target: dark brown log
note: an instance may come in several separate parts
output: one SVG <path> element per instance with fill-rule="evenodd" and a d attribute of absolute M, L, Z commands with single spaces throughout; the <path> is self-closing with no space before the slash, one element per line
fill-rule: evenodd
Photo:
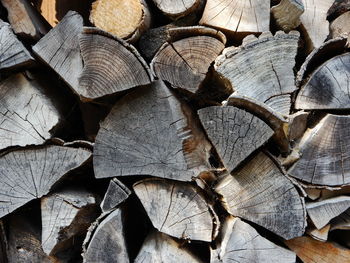
<path fill-rule="evenodd" d="M 125 201 L 129 196 L 131 192 L 125 185 L 116 178 L 112 178 L 114 179 L 111 179 L 103 200 L 101 203 L 101 208 L 103 212 L 108 212 L 118 207 L 118 205 Z"/>
<path fill-rule="evenodd" d="M 306 231 L 310 237 L 311 236 L 314 239 L 319 241 L 326 242 L 328 238 L 328 236 L 330 229 L 330 224 L 327 225 L 320 229 L 314 228 L 310 228 Z"/>
<path fill-rule="evenodd" d="M 279 4 L 271 8 L 271 13 L 273 16 L 278 27 L 283 30 L 287 32 L 294 29 L 300 25 L 301 21 L 300 22 L 300 17 L 304 11 L 305 9 L 302 0 L 281 0 Z"/>
<path fill-rule="evenodd" d="M 334 38 L 342 36 L 344 36 L 346 37 L 350 35 L 350 11 L 349 11 L 345 13 L 336 18 L 332 23 L 331 21 L 330 29 L 331 37 Z M 349 9 L 350 7 L 350 1 L 349 3 Z"/>
<path fill-rule="evenodd" d="M 328 19 L 329 20 L 331 21 L 340 16 L 348 11 L 350 11 L 350 0 L 335 0 L 331 7 L 329 9 L 327 13 Z"/>

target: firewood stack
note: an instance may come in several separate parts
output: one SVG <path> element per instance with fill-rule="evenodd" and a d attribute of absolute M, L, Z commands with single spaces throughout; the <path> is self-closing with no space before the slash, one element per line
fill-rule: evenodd
<path fill-rule="evenodd" d="M 0 263 L 34 262 L 90 262 L 185 263 L 274 262 L 337 263 L 350 262 L 350 140 L 350 0 L 275 0 L 269 1 L 249 0 L 89 0 L 0 0 L 0 238 Z"/>

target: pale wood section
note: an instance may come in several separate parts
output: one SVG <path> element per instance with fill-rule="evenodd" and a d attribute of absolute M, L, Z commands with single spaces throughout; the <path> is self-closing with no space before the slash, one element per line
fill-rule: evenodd
<path fill-rule="evenodd" d="M 307 231 L 308 235 L 309 235 L 314 239 L 318 240 L 319 241 L 326 242 L 328 238 L 328 236 L 330 229 L 330 224 L 327 225 L 323 227 L 324 228 L 319 229 L 312 227 L 314 228 L 309 228 Z"/>
<path fill-rule="evenodd" d="M 193 12 L 199 7 L 201 0 L 153 0 L 154 4 L 158 7 L 157 8 L 169 17 L 174 19 L 177 18 L 187 15 L 192 12 Z"/>
<path fill-rule="evenodd" d="M 199 121 L 185 102 L 180 99 L 160 81 L 155 81 L 152 86 L 138 89 L 126 96 L 114 106 L 109 114 L 103 122 L 97 135 L 94 150 L 94 169 L 96 178 L 132 175 L 149 175 L 184 181 L 191 181 L 192 177 L 196 177 L 201 172 L 210 169 L 209 159 L 212 146 L 205 137 L 204 133 L 200 128 Z"/>
<path fill-rule="evenodd" d="M 260 0 L 253 0 L 249 1 L 241 0 L 234 1 L 228 0 L 207 0 L 203 15 L 199 23 L 203 25 L 211 26 L 228 31 L 232 33 L 256 33 L 268 31 L 270 22 L 270 4 L 268 1 Z"/>
<path fill-rule="evenodd" d="M 332 22 L 331 21 L 330 29 L 331 37 L 334 38 L 341 36 L 349 36 L 350 34 L 350 11 L 348 11 L 338 17 Z"/>
<path fill-rule="evenodd" d="M 114 209 L 128 198 L 131 193 L 131 191 L 121 182 L 116 178 L 113 178 L 110 182 L 108 188 L 106 192 L 103 200 L 100 205 L 103 212 L 108 212 Z"/>
<path fill-rule="evenodd" d="M 303 235 L 306 225 L 306 213 L 303 198 L 299 196 L 298 191 L 290 180 L 282 174 L 281 170 L 276 165 L 270 157 L 263 153 L 259 153 L 241 168 L 220 180 L 214 190 L 223 196 L 223 203 L 228 210 L 230 214 L 240 217 L 255 223 L 273 232 L 286 239 L 297 237 Z M 292 222 L 289 218 L 293 218 Z"/>
<path fill-rule="evenodd" d="M 40 198 L 44 195 L 48 194 L 52 186 L 64 176 L 68 172 L 81 165 L 91 156 L 91 152 L 84 149 L 79 149 L 57 146 L 46 146 L 38 148 L 18 150 L 10 152 L 0 157 L 0 218 L 8 214 L 32 200 Z"/>
<path fill-rule="evenodd" d="M 304 12 L 304 7 L 302 1 L 303 0 L 281 0 L 281 1 L 278 5 L 274 6 L 271 8 L 271 12 L 274 18 L 276 23 L 279 28 L 285 31 L 289 31 L 294 29 L 299 26 L 301 22 L 300 19 L 301 14 Z"/>
<path fill-rule="evenodd" d="M 212 242 L 213 226 L 212 212 L 203 196 L 200 189 L 188 183 L 172 181 L 163 179 L 147 179 L 135 183 L 133 187 L 135 192 L 145 209 L 154 227 L 160 231 L 171 236 L 182 239 L 199 240 L 208 242 Z"/>

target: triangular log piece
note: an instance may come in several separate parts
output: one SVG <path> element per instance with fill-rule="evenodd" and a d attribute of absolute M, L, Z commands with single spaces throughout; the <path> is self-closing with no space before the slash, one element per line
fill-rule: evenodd
<path fill-rule="evenodd" d="M 335 57 L 323 64 L 315 71 L 314 71 L 309 79 L 299 92 L 295 104 L 295 108 L 307 110 L 334 109 L 350 109 L 350 53 L 346 53 Z"/>
<path fill-rule="evenodd" d="M 343 230 L 350 230 L 350 209 L 347 209 L 347 210 L 335 218 L 330 221 L 331 227 L 331 231 L 334 230 L 338 229 Z"/>
<path fill-rule="evenodd" d="M 165 234 L 154 231 L 149 234 L 146 238 L 134 262 L 137 263 L 164 263 L 162 262 L 171 263 L 178 263 L 182 262 L 191 263 L 202 263 L 202 261 L 192 254 L 188 249 L 181 247 L 181 244 L 172 238 Z"/>
<path fill-rule="evenodd" d="M 201 83 L 204 79 L 212 62 L 215 60 L 225 47 L 223 43 L 216 38 L 205 36 L 193 36 L 176 41 L 172 43 L 165 43 L 156 54 L 151 63 L 151 67 L 155 75 L 159 78 L 170 83 L 174 88 L 178 88 L 186 90 L 192 93 L 196 93 Z"/>
<path fill-rule="evenodd" d="M 289 119 L 288 132 L 287 131 L 289 141 L 294 141 L 301 138 L 306 130 L 307 128 L 307 122 L 309 114 L 308 112 L 302 111 L 298 111 L 293 114 L 289 115 Z"/>
<path fill-rule="evenodd" d="M 306 209 L 309 216 L 312 221 L 318 230 L 326 226 L 331 220 L 345 211 L 350 207 L 350 196 L 341 196 L 316 202 L 306 203 Z"/>
<path fill-rule="evenodd" d="M 70 85 L 73 90 L 78 90 L 78 78 L 82 72 L 83 64 L 79 48 L 79 40 L 78 35 L 82 32 L 83 26 L 83 19 L 79 14 L 73 11 L 69 11 L 63 18 L 60 23 L 51 30 L 33 47 L 33 51 L 59 75 L 66 83 Z"/>
<path fill-rule="evenodd" d="M 225 177 L 215 186 L 215 191 L 223 196 L 223 202 L 230 214 L 240 217 L 255 223 L 273 232 L 286 239 L 297 237 L 303 235 L 306 225 L 306 215 L 304 201 L 299 195 L 297 190 L 291 181 L 284 175 L 271 158 L 261 152 L 254 157 L 244 166 L 232 174 Z"/>
<path fill-rule="evenodd" d="M 173 19 L 179 18 L 189 14 L 197 10 L 201 2 L 201 0 L 153 0 L 154 3 L 161 12 L 167 16 Z"/>
<path fill-rule="evenodd" d="M 249 263 L 253 262 L 290 263 L 295 263 L 296 257 L 295 253 L 285 248 L 276 245 L 262 236 L 251 226 L 238 218 L 230 219 L 231 222 L 226 223 L 227 227 L 224 231 L 224 238 L 218 251 L 213 250 L 210 263 L 228 263 L 232 262 Z"/>
<path fill-rule="evenodd" d="M 230 47 L 225 49 L 222 55 L 218 57 L 215 63 L 215 69 L 222 77 L 228 79 L 231 83 L 236 93 L 255 99 L 266 104 L 281 114 L 287 115 L 290 113 L 291 101 L 290 94 L 296 90 L 293 69 L 297 52 L 299 37 L 299 32 L 293 31 L 288 34 L 279 31 L 273 36 L 268 32 L 261 34 L 258 40 L 253 34 L 245 38 L 241 47 Z"/>
<path fill-rule="evenodd" d="M 350 11 L 350 0 L 335 0 L 331 7 L 329 9 L 327 13 L 327 18 L 330 22 L 331 21 L 335 19 L 348 11 Z"/>
<path fill-rule="evenodd" d="M 309 183 L 326 186 L 339 186 L 347 184 L 350 184 L 350 161 L 349 157 L 350 151 L 350 131 L 348 128 L 350 124 L 350 116 L 342 115 L 335 115 L 327 114 L 317 125 L 303 136 L 299 145 L 301 154 L 301 158 L 288 170 L 288 174 L 296 178 Z"/>
<path fill-rule="evenodd" d="M 341 36 L 349 36 L 350 34 L 350 11 L 347 12 L 341 15 L 332 22 L 331 21 L 330 29 L 330 33 L 332 38 L 335 38 Z"/>
<path fill-rule="evenodd" d="M 53 104 L 53 101 L 46 96 L 45 91 L 35 80 L 30 80 L 23 75 L 19 73 L 8 78 L 0 82 L 0 149 L 1 149 L 11 146 L 23 146 L 33 144 L 42 144 L 45 140 L 50 138 L 52 129 L 60 123 L 61 115 L 56 109 Z"/>
<path fill-rule="evenodd" d="M 64 176 L 68 172 L 80 166 L 91 156 L 91 152 L 84 149 L 79 149 L 57 146 L 45 146 L 41 147 L 28 149 L 22 149 L 10 152 L 0 157 L 0 217 L 5 216 L 30 201 L 41 197 L 49 192 L 52 186 Z"/>
<path fill-rule="evenodd" d="M 199 23 L 203 25 L 212 26 L 235 34 L 239 33 L 243 34 L 264 32 L 269 30 L 270 18 L 270 4 L 268 1 L 252 0 L 248 2 L 244 0 L 230 1 L 232 0 L 207 0 L 203 15 Z"/>
<path fill-rule="evenodd" d="M 116 178 L 112 178 L 114 179 L 111 179 L 106 193 L 105 194 L 103 201 L 101 203 L 101 208 L 103 212 L 107 212 L 112 210 L 116 208 L 116 207 L 127 199 L 131 193 L 131 191 L 121 182 Z"/>
<path fill-rule="evenodd" d="M 156 81 L 149 87 L 139 89 L 127 95 L 113 107 L 110 113 L 102 123 L 96 138 L 94 149 L 94 169 L 96 178 L 132 175 L 148 175 L 184 181 L 189 181 L 201 172 L 210 169 L 209 159 L 212 146 L 207 140 L 204 133 L 201 129 L 199 122 L 185 103 L 176 97 L 174 93 L 166 87 L 162 81 Z"/>
<path fill-rule="evenodd" d="M 98 214 L 98 209 L 96 197 L 91 193 L 81 190 L 65 190 L 46 196 L 41 199 L 42 234 L 42 238 L 41 239 L 43 251 L 48 255 L 53 255 L 71 246 L 74 242 L 74 237 L 85 233 L 89 226 L 96 218 Z"/>
<path fill-rule="evenodd" d="M 301 14 L 304 12 L 304 6 L 302 2 L 302 0 L 281 0 L 281 2 L 277 5 L 272 7 L 271 9 L 271 13 L 273 16 L 278 27 L 283 30 L 288 32 L 289 31 L 294 29 L 299 26 L 301 22 L 300 19 Z"/>
<path fill-rule="evenodd" d="M 285 242 L 288 247 L 296 253 L 298 257 L 302 260 L 303 263 L 318 263 L 322 262 L 327 263 L 331 262 L 334 263 L 342 263 L 349 262 L 350 254 L 350 250 L 329 242 L 323 242 L 315 240 L 313 238 L 304 236 L 306 237 L 301 237 L 286 241 Z"/>
<path fill-rule="evenodd" d="M 314 228 L 315 227 L 307 229 L 307 231 L 306 232 L 314 239 L 319 241 L 326 242 L 328 238 L 328 236 L 330 229 L 330 224 L 327 225 L 320 229 Z"/>
<path fill-rule="evenodd" d="M 308 198 L 312 200 L 315 200 L 320 198 L 321 196 L 322 190 L 317 188 L 309 188 L 305 187 L 303 188 L 306 193 Z"/>
<path fill-rule="evenodd" d="M 136 41 L 141 35 L 145 31 L 150 27 L 151 17 L 146 2 L 141 0 L 130 0 L 126 1 L 120 0 L 97 0 L 91 4 L 90 22 L 97 27 L 118 37 L 131 41 Z"/>
<path fill-rule="evenodd" d="M 143 205 L 154 227 L 160 231 L 171 236 L 182 239 L 198 240 L 208 242 L 212 242 L 213 226 L 213 222 L 212 211 L 201 193 L 200 189 L 188 183 L 172 181 L 163 179 L 147 179 L 135 183 L 133 187 L 136 194 Z"/>
<path fill-rule="evenodd" d="M 146 85 L 150 84 L 153 79 L 152 75 L 146 63 L 135 48 L 124 41 L 105 32 L 94 28 L 85 28 L 79 38 L 79 44 L 84 64 L 83 70 L 79 78 L 79 88 L 75 90 L 77 94 L 84 98 L 93 99 L 125 90 L 138 86 Z"/>
<path fill-rule="evenodd" d="M 125 213 L 123 209 L 119 208 L 110 214 L 104 219 L 97 226 L 92 236 L 86 251 L 83 255 L 83 262 L 88 263 L 97 262 L 101 263 L 116 262 L 130 263 L 128 254 L 125 237 L 125 230 L 124 223 Z"/>
<path fill-rule="evenodd" d="M 272 129 L 263 121 L 248 112 L 232 106 L 212 106 L 198 110 L 198 114 L 202 124 L 210 140 L 221 158 L 223 163 L 228 170 L 230 172 L 251 154 L 269 140 L 274 133 Z"/>
<path fill-rule="evenodd" d="M 17 38 L 11 29 L 9 24 L 4 22 L 0 20 L 0 70 L 10 70 L 25 66 L 29 66 L 35 61 L 28 51 L 24 46 Z"/>

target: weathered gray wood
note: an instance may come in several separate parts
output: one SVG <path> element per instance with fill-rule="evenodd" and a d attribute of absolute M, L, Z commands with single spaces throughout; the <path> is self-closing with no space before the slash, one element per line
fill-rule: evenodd
<path fill-rule="evenodd" d="M 70 189 L 51 194 L 42 198 L 41 203 L 42 233 L 41 242 L 43 250 L 47 255 L 54 255 L 63 250 L 71 246 L 74 242 L 74 237 L 85 232 L 91 223 L 96 219 L 98 211 L 97 206 L 98 201 L 94 195 L 84 190 L 76 190 Z"/>
<path fill-rule="evenodd" d="M 9 70 L 31 65 L 34 61 L 33 57 L 32 57 L 28 51 L 23 45 L 17 38 L 11 29 L 8 23 L 6 23 L 0 20 L 0 70 Z"/>
<path fill-rule="evenodd" d="M 208 161 L 211 147 L 193 114 L 186 104 L 175 96 L 161 81 L 155 81 L 152 86 L 136 90 L 125 97 L 114 106 L 110 113 L 102 123 L 96 138 L 94 149 L 94 169 L 96 178 L 132 175 L 149 175 L 185 181 L 189 181 L 203 171 L 208 170 L 210 166 Z"/>
<path fill-rule="evenodd" d="M 313 72 L 311 76 L 299 92 L 294 106 L 298 109 L 312 110 L 319 109 L 350 109 L 350 53 L 345 53 L 345 54 L 337 56 L 321 65 L 317 70 Z"/>
<path fill-rule="evenodd" d="M 265 263 L 281 263 L 279 262 L 288 263 L 295 263 L 296 257 L 295 253 L 282 247 L 276 245 L 267 239 L 263 237 L 251 226 L 238 218 L 229 218 L 224 231 L 224 237 L 218 250 L 212 250 L 211 263 L 227 263 L 232 262 L 249 263 L 254 262 Z"/>
<path fill-rule="evenodd" d="M 45 94 L 43 87 L 41 87 L 37 81 L 28 79 L 22 74 L 16 74 L 0 82 L 0 149 L 1 149 L 11 146 L 23 146 L 33 144 L 41 144 L 47 139 L 51 138 L 51 131 L 60 121 L 61 115 L 53 105 L 53 103 Z"/>
<path fill-rule="evenodd" d="M 300 22 L 300 17 L 304 11 L 304 6 L 302 2 L 302 0 L 281 0 L 281 2 L 277 5 L 272 7 L 271 9 L 271 13 L 275 19 L 277 26 L 281 29 L 285 31 L 289 31 L 294 29 L 300 25 L 301 21 Z"/>
<path fill-rule="evenodd" d="M 124 219 L 125 217 L 123 209 L 118 208 L 106 217 L 97 227 L 94 231 L 86 251 L 83 255 L 83 262 L 90 263 L 96 262 L 101 263 L 119 262 L 128 263 L 129 261 L 129 256 L 127 250 L 127 245 L 125 240 L 125 236 Z"/>
<path fill-rule="evenodd" d="M 146 85 L 150 84 L 153 78 L 147 65 L 134 47 L 123 40 L 115 37 L 97 29 L 91 28 L 85 28 L 79 37 L 79 44 L 84 64 L 83 70 L 79 78 L 79 88 L 75 90 L 77 94 L 84 98 L 93 99 L 125 90 L 138 86 Z"/>
<path fill-rule="evenodd" d="M 329 224 L 320 229 L 314 228 L 316 227 L 308 228 L 306 232 L 314 239 L 318 240 L 319 241 L 326 242 L 328 238 L 328 235 L 330 230 L 330 226 Z"/>
<path fill-rule="evenodd" d="M 192 263 L 199 263 L 203 262 L 194 255 L 186 248 L 182 248 L 180 243 L 179 243 L 169 236 L 159 232 L 154 231 L 149 234 L 146 238 L 134 262 L 137 263 L 164 263 L 162 262 L 173 263 L 185 262 Z"/>
<path fill-rule="evenodd" d="M 111 179 L 103 200 L 100 205 L 103 212 L 107 212 L 112 210 L 116 208 L 116 207 L 127 199 L 131 193 L 131 191 L 121 182 L 116 178 L 112 178 L 114 179 Z"/>
<path fill-rule="evenodd" d="M 315 127 L 304 135 L 299 146 L 302 157 L 288 170 L 288 174 L 296 178 L 309 183 L 320 185 L 338 186 L 350 183 L 350 132 L 348 128 L 350 124 L 350 117 L 346 115 L 335 115 L 327 114 Z"/>
<path fill-rule="evenodd" d="M 263 153 L 260 153 L 255 156 L 244 166 L 232 174 L 225 177 L 215 186 L 215 191 L 222 195 L 224 204 L 227 208 L 230 214 L 243 218 L 262 226 L 286 239 L 297 237 L 303 235 L 306 225 L 306 213 L 303 198 L 299 196 L 297 189 L 289 179 L 285 177 L 270 157 Z"/>
<path fill-rule="evenodd" d="M 164 233 L 177 238 L 195 240 L 199 240 L 208 242 L 212 242 L 213 226 L 212 212 L 202 194 L 200 189 L 188 183 L 180 182 L 156 178 L 158 179 L 146 179 L 135 183 L 133 187 L 136 194 L 140 200 L 148 215 L 154 227 Z"/>
<path fill-rule="evenodd" d="M 75 91 L 79 91 L 78 78 L 82 72 L 83 62 L 80 54 L 79 45 L 79 35 L 82 31 L 83 27 L 83 19 L 79 14 L 73 11 L 69 11 L 61 21 L 51 30 L 33 47 L 33 51 L 46 63 Z"/>
<path fill-rule="evenodd" d="M 80 166 L 91 156 L 91 152 L 84 149 L 79 149 L 57 146 L 46 146 L 42 147 L 29 149 L 22 149 L 10 152 L 0 157 L 0 217 L 5 216 L 21 206 L 34 199 L 39 198 L 48 193 L 53 185 L 63 177 L 69 171 Z"/>
<path fill-rule="evenodd" d="M 337 230 L 335 229 L 344 230 L 350 230 L 350 209 L 347 209 L 346 211 L 341 214 L 330 221 L 331 226 L 331 230 Z"/>
<path fill-rule="evenodd" d="M 215 69 L 222 77 L 228 79 L 237 94 L 249 97 L 266 104 L 281 114 L 287 115 L 290 113 L 291 101 L 290 94 L 296 90 L 293 69 L 298 46 L 299 34 L 295 30 L 288 34 L 279 31 L 273 36 L 268 32 L 261 34 L 258 40 L 253 34 L 244 39 L 241 47 L 230 47 L 225 49 L 222 55 L 218 57 L 215 63 Z"/>
<path fill-rule="evenodd" d="M 156 5 L 158 9 L 162 11 L 162 13 L 169 17 L 174 19 L 177 18 L 187 15 L 192 12 L 193 12 L 197 9 L 200 4 L 201 0 L 153 0 L 154 4 Z"/>
<path fill-rule="evenodd" d="M 232 106 L 213 106 L 198 110 L 198 114 L 202 124 L 208 136 L 229 172 L 233 170 L 236 167 L 252 153 L 260 147 L 270 139 L 274 132 L 266 123 L 248 112 Z"/>
<path fill-rule="evenodd" d="M 296 140 L 302 137 L 304 133 L 307 128 L 307 122 L 309 114 L 308 112 L 300 111 L 290 115 L 289 117 L 288 134 L 288 138 L 290 141 L 295 140 Z"/>
<path fill-rule="evenodd" d="M 334 38 L 342 36 L 349 36 L 350 34 L 350 11 L 349 11 L 345 13 L 336 18 L 335 20 L 331 22 L 330 29 L 330 33 L 332 38 Z M 350 4 L 349 2 L 349 6 L 350 8 Z"/>

